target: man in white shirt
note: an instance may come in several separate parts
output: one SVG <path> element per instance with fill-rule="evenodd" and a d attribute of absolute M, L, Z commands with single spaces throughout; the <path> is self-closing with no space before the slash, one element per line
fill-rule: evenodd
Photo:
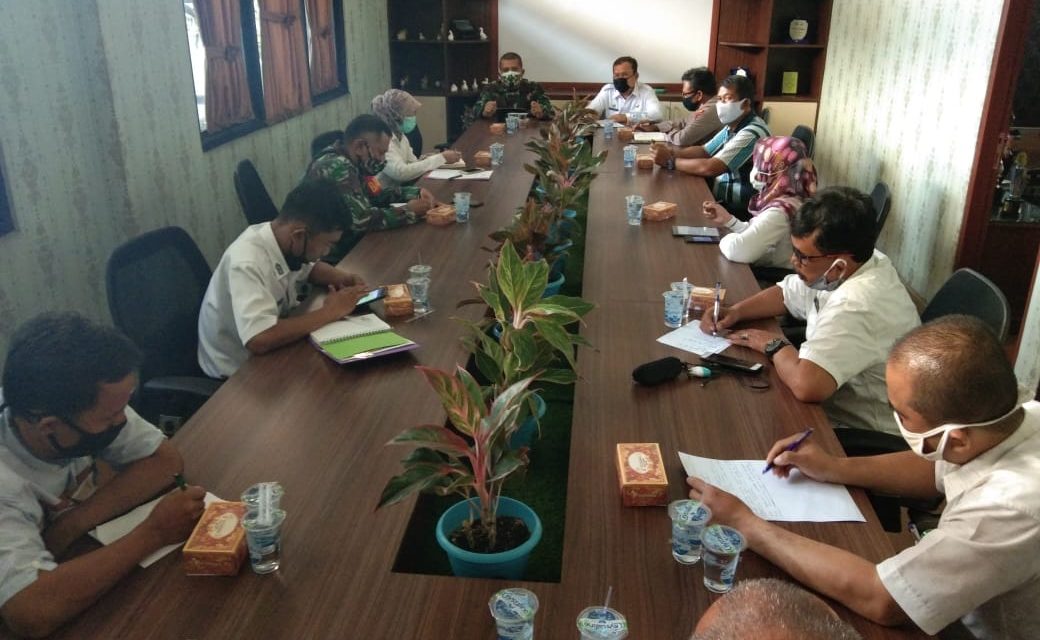
<path fill-rule="evenodd" d="M 823 452 L 811 439 L 792 452 L 784 450 L 797 436 L 778 441 L 767 455 L 777 475 L 787 478 L 792 470 L 819 481 L 861 486 L 883 494 L 920 498 L 945 497 L 947 504 L 936 529 L 926 534 L 919 543 L 876 565 L 847 551 L 803 537 L 755 516 L 738 498 L 690 477 L 691 495 L 711 507 L 713 520 L 734 526 L 745 535 L 749 548 L 809 587 L 884 625 L 912 623 L 933 635 L 959 619 L 970 634 L 979 639 L 1030 640 L 1040 637 L 1040 448 L 1040 403 L 1030 400 L 1036 390 L 1017 390 L 1014 372 L 996 336 L 980 320 L 965 316 L 946 316 L 914 330 L 894 345 L 887 364 L 888 396 L 910 451 L 854 458 L 835 457 Z"/>
<path fill-rule="evenodd" d="M 91 605 L 149 555 L 164 546 L 185 541 L 202 512 L 205 492 L 200 486 L 172 492 L 162 499 L 142 523 L 117 542 L 69 559 L 70 546 L 90 530 L 148 500 L 173 485 L 173 476 L 184 469 L 181 456 L 161 432 L 126 406 L 136 386 L 140 353 L 130 340 L 112 328 L 97 325 L 76 314 L 44 314 L 27 322 L 13 334 L 4 365 L 0 403 L 0 612 L 8 628 L 18 635 L 44 636 Z M 97 461 L 106 462 L 116 475 L 99 474 Z"/>
<path fill-rule="evenodd" d="M 874 248 L 876 219 L 869 196 L 848 187 L 830 187 L 807 200 L 791 221 L 792 265 L 796 272 L 774 286 L 723 310 L 716 328 L 710 311 L 703 316 L 701 326 L 706 331 L 733 329 L 740 322 L 777 316 L 788 312 L 807 323 L 805 342 L 798 349 L 777 333 L 746 327 L 729 332 L 730 342 L 752 348 L 768 356 L 780 378 L 802 402 L 822 402 L 830 418 L 839 425 L 899 433 L 889 411 L 885 394 L 884 361 L 893 342 L 920 323 L 918 313 L 890 260 Z"/>
<path fill-rule="evenodd" d="M 642 121 L 658 122 L 662 119 L 661 105 L 652 86 L 638 82 L 638 63 L 635 58 L 628 56 L 621 56 L 613 62 L 613 82 L 604 85 L 596 96 L 588 103 L 587 108 L 598 113 L 600 117 L 612 120 L 619 123 L 630 123 L 629 114 L 639 113 Z"/>
<path fill-rule="evenodd" d="M 311 332 L 350 313 L 366 290 L 361 279 L 318 260 L 328 252 L 350 225 L 350 219 L 335 183 L 322 179 L 304 181 L 288 195 L 280 213 L 273 221 L 248 227 L 227 249 L 214 272 L 201 306 L 198 324 L 199 336 L 198 358 L 200 366 L 208 376 L 222 378 L 230 376 L 253 354 L 262 354 L 305 337 Z M 290 317 L 288 313 L 306 298 L 310 283 L 329 290 L 322 307 Z"/>

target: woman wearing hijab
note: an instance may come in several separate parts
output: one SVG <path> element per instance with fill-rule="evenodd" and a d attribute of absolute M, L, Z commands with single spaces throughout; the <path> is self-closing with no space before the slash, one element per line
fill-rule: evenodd
<path fill-rule="evenodd" d="M 702 205 L 705 218 L 718 222 L 731 231 L 720 241 L 720 249 L 724 256 L 733 262 L 750 263 L 760 266 L 789 269 L 792 252 L 790 237 L 790 220 L 805 200 L 815 194 L 817 185 L 816 171 L 803 143 L 796 138 L 775 136 L 762 139 L 755 146 L 750 181 L 757 193 L 751 198 L 748 210 L 752 217 L 749 223 L 734 218 L 720 203 L 707 201 Z"/>
<path fill-rule="evenodd" d="M 447 150 L 418 160 L 405 134 L 411 132 L 416 126 L 416 113 L 421 103 L 410 94 L 398 89 L 391 89 L 372 99 L 372 111 L 388 125 L 393 134 L 385 159 L 385 166 L 379 175 L 380 183 L 389 186 L 395 186 L 417 180 L 422 174 L 446 164 L 454 163 L 461 159 L 461 154 L 454 150 Z"/>

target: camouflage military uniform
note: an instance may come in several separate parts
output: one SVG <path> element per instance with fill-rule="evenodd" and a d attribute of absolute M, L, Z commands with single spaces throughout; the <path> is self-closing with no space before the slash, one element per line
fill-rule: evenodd
<path fill-rule="evenodd" d="M 467 126 L 475 120 L 480 118 L 485 104 L 490 101 L 494 101 L 499 109 L 515 109 L 529 112 L 532 101 L 541 105 L 544 119 L 550 118 L 553 113 L 553 108 L 543 89 L 538 83 L 521 78 L 518 82 L 510 82 L 500 79 L 483 87 L 477 101 L 464 120 Z"/>
<path fill-rule="evenodd" d="M 344 231 L 343 236 L 325 259 L 330 262 L 339 260 L 358 242 L 366 231 L 390 229 L 415 223 L 420 219 L 411 209 L 389 207 L 391 203 L 405 202 L 419 197 L 419 188 L 413 186 L 383 187 L 371 172 L 375 167 L 365 170 L 330 146 L 320 152 L 307 169 L 306 178 L 311 179 L 320 178 L 329 179 L 336 183 L 351 218 L 350 228 Z"/>

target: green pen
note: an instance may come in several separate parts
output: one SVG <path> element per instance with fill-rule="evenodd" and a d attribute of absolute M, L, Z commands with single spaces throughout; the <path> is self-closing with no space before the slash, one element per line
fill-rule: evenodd
<path fill-rule="evenodd" d="M 181 473 L 173 474 L 173 478 L 176 485 L 181 491 L 185 491 L 187 489 L 187 485 L 185 480 Z"/>

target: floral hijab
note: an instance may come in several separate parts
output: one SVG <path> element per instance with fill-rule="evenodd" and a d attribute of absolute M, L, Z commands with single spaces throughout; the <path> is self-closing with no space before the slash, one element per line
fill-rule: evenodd
<path fill-rule="evenodd" d="M 817 178 L 815 166 L 809 157 L 804 143 L 794 137 L 778 136 L 763 138 L 756 144 L 753 154 L 753 167 L 765 183 L 764 189 L 751 198 L 748 209 L 753 217 L 771 208 L 781 208 L 790 218 L 796 213 L 804 201 L 815 194 L 817 187 Z"/>

